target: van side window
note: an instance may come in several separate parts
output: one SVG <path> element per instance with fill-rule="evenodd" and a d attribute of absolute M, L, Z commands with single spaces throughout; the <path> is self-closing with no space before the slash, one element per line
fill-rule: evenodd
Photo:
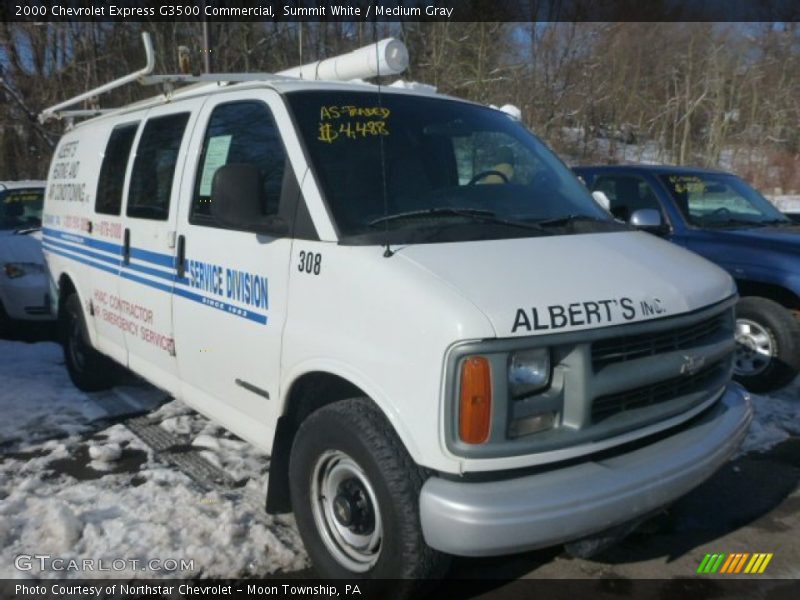
<path fill-rule="evenodd" d="M 218 105 L 212 112 L 205 135 L 189 220 L 194 224 L 216 226 L 211 214 L 213 176 L 217 170 L 227 164 L 250 164 L 258 167 L 261 177 L 261 207 L 264 215 L 276 214 L 278 210 L 286 164 L 286 155 L 274 118 L 266 105 L 256 101 L 243 101 Z"/>
<path fill-rule="evenodd" d="M 100 171 L 96 196 L 95 212 L 110 215 L 119 215 L 121 210 L 123 187 L 130 152 L 138 127 L 138 122 L 113 128 L 107 144 Z"/>
<path fill-rule="evenodd" d="M 135 158 L 128 197 L 127 216 L 159 220 L 166 220 L 169 213 L 170 197 L 178 154 L 186 125 L 189 117 L 189 112 L 148 119 L 138 145 Z"/>

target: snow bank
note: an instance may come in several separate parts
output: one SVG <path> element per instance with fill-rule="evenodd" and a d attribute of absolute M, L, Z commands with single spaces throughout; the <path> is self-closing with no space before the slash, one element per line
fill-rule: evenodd
<path fill-rule="evenodd" d="M 753 395 L 753 403 L 755 415 L 747 436 L 739 452 L 739 456 L 749 452 L 763 452 L 783 441 L 791 435 L 800 436 L 800 377 L 794 383 L 782 390 L 769 396 Z"/>
<path fill-rule="evenodd" d="M 224 469 L 229 463 L 242 486 L 233 490 L 205 490 L 173 467 L 161 462 L 153 452 L 120 423 L 89 437 L 74 436 L 29 447 L 23 455 L 7 455 L 0 466 L 0 578 L 34 575 L 39 577 L 80 576 L 79 572 L 41 571 L 36 563 L 34 571 L 21 573 L 14 568 L 14 558 L 21 554 L 46 554 L 67 560 L 90 558 L 110 566 L 115 559 L 124 561 L 123 569 L 90 573 L 98 577 L 233 577 L 258 576 L 304 568 L 308 562 L 291 517 L 270 517 L 264 513 L 268 460 L 242 442 L 222 437 L 212 444 L 214 425 L 194 414 L 188 428 L 201 433 L 190 443 L 215 447 L 209 451 Z M 142 570 L 142 566 L 155 559 L 162 564 L 169 559 L 193 561 L 192 569 L 169 571 Z M 184 410 L 176 401 L 165 407 L 164 414 Z M 79 458 L 85 454 L 85 465 Z"/>
<path fill-rule="evenodd" d="M 165 394 L 144 385 L 121 388 L 107 393 L 85 395 L 72 386 L 64 369 L 60 347 L 51 343 L 26 344 L 0 340 L 0 397 L 2 453 L 0 457 L 0 578 L 27 577 L 233 577 L 260 576 L 307 567 L 307 559 L 292 517 L 269 517 L 264 511 L 269 462 L 268 457 L 176 401 L 169 402 L 148 415 L 188 448 L 202 449 L 204 456 L 230 474 L 239 487 L 207 490 L 157 456 L 121 423 L 110 425 L 108 419 L 149 409 L 162 403 Z M 31 571 L 18 571 L 14 565 L 18 555 L 48 555 L 68 561 L 90 559 L 123 568 L 85 573 L 52 569 L 48 563 L 43 571 L 35 561 Z M 190 561 L 191 568 L 168 571 L 141 570 L 154 558 L 162 566 L 167 559 Z"/>
<path fill-rule="evenodd" d="M 777 208 L 783 212 L 792 213 L 800 213 L 800 195 L 772 195 L 767 197 Z"/>
<path fill-rule="evenodd" d="M 85 430 L 89 422 L 106 416 L 106 412 L 72 386 L 64 366 L 61 347 L 53 343 L 30 344 L 0 340 L 0 381 L 2 385 L 0 392 L 0 413 L 3 417 L 0 421 L 0 445 L 20 440 L 28 441 L 72 434 Z"/>

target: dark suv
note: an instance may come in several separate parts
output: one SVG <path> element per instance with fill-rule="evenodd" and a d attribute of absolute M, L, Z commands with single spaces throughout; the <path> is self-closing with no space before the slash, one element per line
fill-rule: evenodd
<path fill-rule="evenodd" d="M 602 192 L 607 199 L 610 211 L 616 218 L 661 236 L 698 253 L 727 270 L 736 280 L 741 298 L 737 308 L 735 377 L 752 391 L 767 391 L 787 385 L 800 370 L 800 224 L 792 222 L 759 193 L 735 175 L 721 171 L 671 166 L 618 166 L 576 167 L 575 171 L 593 192 Z"/>

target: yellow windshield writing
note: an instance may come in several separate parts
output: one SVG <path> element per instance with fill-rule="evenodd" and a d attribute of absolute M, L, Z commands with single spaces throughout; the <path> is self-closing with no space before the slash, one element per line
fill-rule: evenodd
<path fill-rule="evenodd" d="M 670 176 L 669 179 L 670 183 L 677 193 L 703 194 L 706 190 L 706 183 L 701 179 L 694 176 Z"/>
<path fill-rule="evenodd" d="M 392 111 L 388 108 L 379 106 L 364 107 L 349 105 L 340 106 L 334 105 L 320 107 L 320 120 L 318 126 L 318 140 L 330 144 L 338 140 L 347 139 L 361 139 L 373 136 L 383 136 L 391 134 L 386 123 Z"/>
<path fill-rule="evenodd" d="M 29 192 L 27 193 L 11 193 L 7 195 L 4 199 L 4 204 L 20 203 L 42 201 L 42 194 L 37 192 Z"/>

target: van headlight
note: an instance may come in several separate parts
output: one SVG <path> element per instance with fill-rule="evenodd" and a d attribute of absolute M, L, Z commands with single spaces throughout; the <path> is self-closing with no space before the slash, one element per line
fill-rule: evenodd
<path fill-rule="evenodd" d="M 515 399 L 524 397 L 545 388 L 550 384 L 551 374 L 550 348 L 538 348 L 538 349 L 515 352 L 510 356 L 508 372 L 508 384 L 511 397 Z"/>
<path fill-rule="evenodd" d="M 36 263 L 6 263 L 3 265 L 5 274 L 8 278 L 13 279 L 29 274 L 42 273 L 44 272 L 44 266 Z"/>

